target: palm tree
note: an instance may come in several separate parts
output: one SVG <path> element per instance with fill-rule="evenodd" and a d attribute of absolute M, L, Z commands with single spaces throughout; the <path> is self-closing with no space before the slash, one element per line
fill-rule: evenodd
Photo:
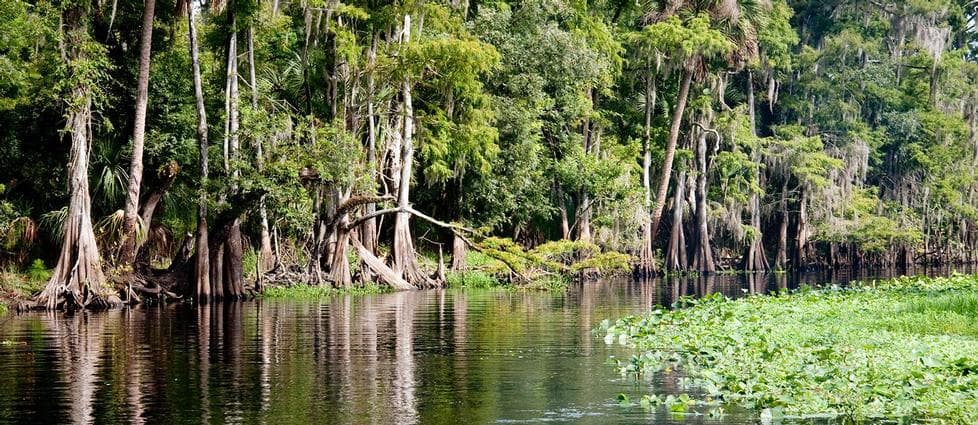
<path fill-rule="evenodd" d="M 765 12 L 769 5 L 763 0 L 673 0 L 659 3 L 642 18 L 647 25 L 643 31 L 644 37 L 661 54 L 671 59 L 670 67 L 680 73 L 680 85 L 667 141 L 664 159 L 651 219 L 651 230 L 645 237 L 654 238 L 657 233 L 667 195 L 678 138 L 691 86 L 694 81 L 702 81 L 709 72 L 711 60 L 724 59 L 730 67 L 739 68 L 757 56 L 757 30 L 766 19 Z"/>
<path fill-rule="evenodd" d="M 130 264 L 134 261 L 137 247 L 137 230 L 138 208 L 143 170 L 143 156 L 148 95 L 148 90 L 155 0 L 144 0 L 144 7 L 136 97 L 136 105 L 132 146 L 132 155 L 130 167 L 123 231 L 123 244 L 120 255 L 120 264 Z M 149 223 L 142 224 L 148 228 Z"/>

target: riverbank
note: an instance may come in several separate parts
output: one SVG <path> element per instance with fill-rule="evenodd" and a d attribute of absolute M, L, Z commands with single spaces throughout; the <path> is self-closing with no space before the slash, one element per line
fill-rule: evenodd
<path fill-rule="evenodd" d="M 38 293 L 50 277 L 50 272 L 41 261 L 37 260 L 30 265 L 25 271 L 4 270 L 0 270 L 0 315 L 5 314 L 14 306 L 19 302 L 29 299 L 35 294 Z"/>
<path fill-rule="evenodd" d="M 737 406 L 753 409 L 763 416 L 811 417 L 836 416 L 858 420 L 877 419 L 942 420 L 953 423 L 978 423 L 978 413 L 973 408 L 978 402 L 978 316 L 978 277 L 958 275 L 946 278 L 904 278 L 858 284 L 850 288 L 807 289 L 770 296 L 754 296 L 732 301 L 719 295 L 683 302 L 686 308 L 672 310 L 658 309 L 641 316 L 627 317 L 607 326 L 607 342 L 617 340 L 637 349 L 639 354 L 617 365 L 624 374 L 647 377 L 663 371 L 681 370 L 690 399 L 673 397 L 667 401 L 677 410 Z M 648 406 L 666 402 L 666 392 L 646 395 L 641 402 Z"/>

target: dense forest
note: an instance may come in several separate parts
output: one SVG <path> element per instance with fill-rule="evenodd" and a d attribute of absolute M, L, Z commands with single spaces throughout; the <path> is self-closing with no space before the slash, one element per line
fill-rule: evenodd
<path fill-rule="evenodd" d="M 974 0 L 677 0 L 632 2 L 620 0 L 427 1 L 249 0 L 4 0 L 0 6 L 0 262 L 8 271 L 53 268 L 36 302 L 45 307 L 99 306 L 145 298 L 239 299 L 283 280 L 347 287 L 373 281 L 399 289 L 440 286 L 451 272 L 466 269 L 466 252 L 477 251 L 503 265 L 495 274 L 516 284 L 554 274 L 611 271 L 624 262 L 636 274 L 804 269 L 819 267 L 963 263 L 978 260 L 978 71 Z"/>

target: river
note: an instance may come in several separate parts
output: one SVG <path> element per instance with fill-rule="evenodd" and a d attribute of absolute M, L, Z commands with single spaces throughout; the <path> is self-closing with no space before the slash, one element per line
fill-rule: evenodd
<path fill-rule="evenodd" d="M 620 407 L 615 397 L 622 392 L 635 398 L 649 391 L 682 393 L 674 378 L 660 375 L 644 382 L 619 375 L 609 363 L 610 358 L 628 358 L 633 352 L 619 345 L 607 345 L 592 331 L 602 320 L 640 313 L 656 305 L 669 305 L 677 296 L 720 292 L 732 297 L 811 284 L 890 276 L 899 272 L 884 272 L 846 273 L 678 278 L 640 282 L 623 279 L 573 284 L 564 292 L 447 289 L 335 298 L 318 301 L 265 300 L 200 307 L 176 304 L 99 312 L 11 314 L 0 321 L 0 423 L 297 423 L 377 424 L 658 423 L 757 423 L 757 413 L 733 411 L 719 418 L 700 415 L 675 416 L 664 410 Z M 946 269 L 926 274 L 947 274 Z"/>

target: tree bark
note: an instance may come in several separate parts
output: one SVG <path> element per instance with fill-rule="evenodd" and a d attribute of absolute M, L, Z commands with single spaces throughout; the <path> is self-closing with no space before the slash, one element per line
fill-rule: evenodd
<path fill-rule="evenodd" d="M 189 25 L 189 38 L 197 116 L 197 134 L 199 146 L 199 154 L 201 171 L 198 210 L 198 220 L 196 236 L 196 261 L 195 266 L 196 294 L 197 300 L 207 300 L 210 296 L 210 258 L 208 236 L 207 214 L 208 208 L 207 186 L 208 176 L 208 127 L 203 92 L 195 18 L 195 10 L 190 0 L 186 0 Z"/>
<path fill-rule="evenodd" d="M 368 126 L 367 131 L 367 164 L 370 175 L 371 189 L 371 194 L 376 193 L 377 170 L 378 170 L 376 154 L 377 128 L 374 108 L 375 86 L 374 68 L 376 64 L 377 36 L 375 33 L 368 55 L 368 63 L 367 113 Z M 360 229 L 360 237 L 365 248 L 372 253 L 376 254 L 378 242 L 377 220 L 373 218 L 364 222 Z M 365 206 L 366 214 L 376 212 L 376 203 L 370 203 Z"/>
<path fill-rule="evenodd" d="M 148 195 L 140 208 L 140 218 L 145 225 L 147 229 L 150 227 L 157 207 L 164 196 L 174 182 L 176 177 L 180 170 L 179 165 L 175 162 L 171 161 L 167 166 L 160 170 L 159 176 L 162 180 L 157 188 L 151 191 Z M 137 250 L 144 244 L 137 244 Z"/>
<path fill-rule="evenodd" d="M 430 283 L 428 278 L 421 271 L 416 260 L 416 254 L 411 234 L 409 221 L 412 214 L 405 212 L 399 212 L 396 217 L 394 235 L 394 270 L 406 281 L 415 285 Z M 400 183 L 398 189 L 398 208 L 407 209 L 410 205 L 409 197 L 413 163 L 413 151 L 414 115 L 412 93 L 412 84 L 409 77 L 403 80 L 402 89 L 404 122 L 404 129 L 400 154 L 401 163 L 400 176 Z M 410 15 L 404 15 L 403 39 L 404 43 L 410 42 L 411 22 Z"/>
<path fill-rule="evenodd" d="M 744 266 L 745 271 L 767 271 L 769 266 L 763 244 L 763 239 L 761 223 L 760 194 L 752 192 L 749 201 L 751 225 L 754 231 L 749 244 Z M 753 71 L 748 70 L 747 88 L 749 123 L 752 135 L 756 137 L 756 114 Z M 760 166 L 754 170 L 754 178 L 759 187 L 763 187 Z M 759 147 L 754 146 L 752 150 L 752 159 L 755 164 L 760 163 Z"/>
<path fill-rule="evenodd" d="M 244 295 L 243 280 L 243 248 L 241 240 L 240 219 L 234 218 L 219 253 L 221 254 L 218 268 L 212 263 L 211 271 L 219 271 L 221 279 L 217 279 L 212 275 L 211 279 L 212 297 L 215 301 L 224 298 L 239 300 Z M 231 179 L 230 192 L 237 192 L 238 188 L 235 182 L 239 176 L 240 172 L 234 164 L 239 157 L 239 97 L 236 17 L 231 9 L 231 32 L 228 44 L 227 79 L 227 123 L 228 131 L 224 138 L 227 142 L 226 167 L 225 171 Z"/>
<path fill-rule="evenodd" d="M 696 182 L 697 188 L 696 219 L 697 227 L 696 232 L 697 240 L 694 258 L 694 266 L 697 271 L 704 273 L 711 273 L 715 272 L 715 264 L 713 259 L 707 219 L 708 213 L 706 185 L 707 175 L 707 153 L 706 132 L 701 132 L 698 137 L 697 150 L 697 158 L 698 170 Z"/>
<path fill-rule="evenodd" d="M 557 202 L 560 218 L 561 238 L 564 240 L 570 240 L 571 236 L 570 231 L 570 226 L 565 196 L 560 184 L 556 182 L 555 187 L 555 195 Z"/>
<path fill-rule="evenodd" d="M 654 75 L 650 66 L 646 76 L 645 105 L 642 174 L 642 182 L 644 195 L 642 229 L 643 233 L 639 264 L 637 272 L 641 275 L 650 275 L 656 272 L 654 257 L 653 242 L 654 236 L 652 231 L 651 214 L 652 203 L 651 172 L 651 144 L 652 140 L 651 133 L 651 127 L 657 96 L 657 88 Z"/>
<path fill-rule="evenodd" d="M 652 223 L 651 230 L 653 239 L 657 232 L 663 210 L 670 181 L 675 152 L 682 120 L 685 110 L 693 74 L 690 70 L 684 69 L 678 95 L 677 104 L 673 116 L 666 148 L 664 161 L 655 203 L 652 215 Z"/>
<path fill-rule="evenodd" d="M 685 183 L 686 185 L 687 176 L 685 171 L 681 171 L 677 177 L 677 184 L 673 199 L 674 198 L 672 224 L 666 258 L 666 268 L 675 271 L 684 271 L 689 268 L 685 254 L 686 246 L 683 222 L 684 214 L 684 194 L 686 190 Z"/>
<path fill-rule="evenodd" d="M 585 189 L 581 189 L 579 195 L 579 203 L 575 219 L 577 226 L 577 239 L 584 242 L 591 242 L 592 238 L 591 229 L 591 194 Z M 599 131 L 594 123 L 587 116 L 582 126 L 583 130 L 583 146 L 585 155 L 592 155 L 597 156 L 599 143 Z M 588 89 L 588 96 L 591 101 L 592 112 L 597 104 L 597 99 L 594 88 Z"/>
<path fill-rule="evenodd" d="M 149 80 L 155 0 L 144 0 L 139 66 L 137 81 L 136 99 L 132 147 L 132 154 L 129 171 L 127 196 L 124 211 L 123 233 L 119 264 L 130 265 L 134 262 L 137 246 L 137 230 L 139 198 L 143 171 L 143 157 L 148 96 L 148 86 Z M 150 223 L 143 223 L 142 231 L 144 234 Z"/>
<path fill-rule="evenodd" d="M 454 272 L 464 271 L 466 267 L 465 257 L 466 253 L 466 246 L 464 241 L 458 234 L 453 234 L 452 255 L 452 259 L 451 270 Z"/>
<path fill-rule="evenodd" d="M 787 270 L 787 233 L 789 217 L 787 207 L 787 180 L 782 186 L 780 203 L 781 217 L 779 228 L 778 244 L 775 265 L 775 269 L 780 270 Z"/>
<path fill-rule="evenodd" d="M 260 222 L 260 242 L 258 268 L 257 272 L 260 276 L 266 271 L 271 269 L 276 261 L 273 256 L 268 217 L 265 200 L 265 195 L 262 195 L 259 204 L 258 210 Z M 248 51 L 249 73 L 249 81 L 251 88 L 251 106 L 253 111 L 257 114 L 258 108 L 258 90 L 255 65 L 254 44 L 254 26 L 250 25 L 248 29 Z M 252 142 L 254 143 L 256 162 L 256 168 L 259 173 L 264 172 L 264 154 L 263 139 L 257 138 Z"/>
<path fill-rule="evenodd" d="M 796 268 L 802 268 L 808 266 L 808 257 L 807 253 L 808 249 L 807 207 L 807 194 L 804 186 L 801 191 L 801 198 L 799 202 L 799 213 L 796 238 L 797 239 L 796 254 Z"/>
<path fill-rule="evenodd" d="M 89 41 L 87 18 L 84 6 L 73 6 L 64 11 L 63 16 L 67 65 L 73 78 L 67 114 L 68 129 L 71 135 L 71 144 L 68 167 L 69 206 L 63 229 L 63 242 L 58 261 L 46 286 L 37 299 L 38 303 L 55 310 L 64 296 L 66 308 L 88 306 L 91 302 L 103 299 L 105 278 L 101 268 L 101 261 L 94 234 L 91 216 L 91 201 L 89 193 L 88 166 L 90 147 L 89 127 L 93 90 L 84 69 L 79 68 L 87 59 L 83 44 Z"/>
<path fill-rule="evenodd" d="M 331 254 L 329 279 L 335 286 L 342 287 L 347 287 L 352 285 L 352 278 L 351 269 L 347 255 L 349 242 L 349 216 L 348 211 L 339 207 L 349 200 L 349 195 L 344 193 L 338 193 L 338 201 L 335 214 L 340 218 L 331 220 L 334 224 L 331 230 L 335 239 L 335 244 Z"/>

